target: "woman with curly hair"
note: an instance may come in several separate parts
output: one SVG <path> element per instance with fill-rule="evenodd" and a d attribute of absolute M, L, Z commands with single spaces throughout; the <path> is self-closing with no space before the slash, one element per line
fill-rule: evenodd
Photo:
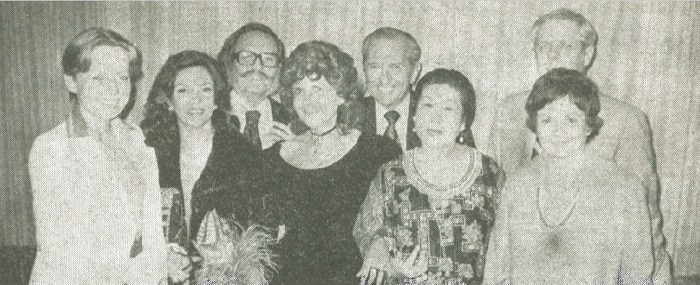
<path fill-rule="evenodd" d="M 427 73 L 418 81 L 416 89 L 418 100 L 415 118 L 415 126 L 421 145 L 404 153 L 401 157 L 382 166 L 370 187 L 369 193 L 363 204 L 354 229 L 355 239 L 364 256 L 363 266 L 358 275 L 367 284 L 480 284 L 483 276 L 483 268 L 489 233 L 493 225 L 498 191 L 504 178 L 503 173 L 492 159 L 480 153 L 468 139 L 475 113 L 475 92 L 469 80 L 458 71 L 439 68 Z"/>
<path fill-rule="evenodd" d="M 399 147 L 389 139 L 373 134 L 361 133 L 358 129 L 362 112 L 357 101 L 357 73 L 351 57 L 334 45 L 319 40 L 300 44 L 285 61 L 280 83 L 285 90 L 284 101 L 295 110 L 306 130 L 299 135 L 274 145 L 264 152 L 271 176 L 274 180 L 273 185 L 283 198 L 287 234 L 281 241 L 283 260 L 279 280 L 283 284 L 356 284 L 355 273 L 363 261 L 352 237 L 352 227 L 357 213 L 371 181 L 380 165 L 401 153 Z M 288 128 L 283 133 L 292 133 Z"/>
<path fill-rule="evenodd" d="M 230 105 L 229 89 L 220 63 L 202 52 L 188 50 L 170 56 L 156 77 L 145 107 L 145 117 L 141 124 L 148 145 L 154 147 L 158 163 L 166 221 L 165 231 L 167 242 L 179 245 L 189 257 L 200 255 L 193 245 L 201 223 L 207 214 L 216 209 L 216 215 L 232 222 L 243 230 L 254 224 L 276 226 L 273 204 L 262 201 L 271 198 L 260 191 L 266 188 L 261 186 L 257 171 L 259 167 L 259 153 L 232 125 L 226 113 Z M 169 254 L 171 261 L 170 277 L 175 282 L 185 280 L 190 269 L 188 260 L 184 260 L 172 250 Z"/>

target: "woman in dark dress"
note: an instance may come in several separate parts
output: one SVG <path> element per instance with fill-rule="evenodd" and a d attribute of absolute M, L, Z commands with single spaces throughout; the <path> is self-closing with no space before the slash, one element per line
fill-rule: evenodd
<path fill-rule="evenodd" d="M 223 76 L 223 69 L 218 62 L 206 54 L 196 51 L 184 51 L 169 57 L 155 79 L 146 104 L 145 117 L 141 124 L 148 145 L 154 147 L 159 169 L 159 180 L 162 191 L 166 242 L 175 244 L 190 257 L 200 255 L 192 245 L 205 214 L 213 210 L 222 218 L 230 221 L 244 229 L 253 224 L 260 224 L 276 227 L 273 203 L 263 203 L 269 197 L 259 190 L 268 188 L 259 184 L 261 180 L 256 174 L 260 166 L 260 153 L 242 137 L 230 122 L 226 112 L 230 107 L 229 89 Z M 173 260 L 182 259 L 174 251 L 169 256 L 171 266 L 170 275 L 172 281 L 177 282 L 188 278 L 190 260 L 186 257 L 178 262 Z"/>
<path fill-rule="evenodd" d="M 373 134 L 361 133 L 357 128 L 361 110 L 357 110 L 357 73 L 351 57 L 334 45 L 319 40 L 300 44 L 291 54 L 285 63 L 280 83 L 288 93 L 284 99 L 293 108 L 306 128 L 303 133 L 276 144 L 264 152 L 270 171 L 268 175 L 274 179 L 273 189 L 282 196 L 286 233 L 280 244 L 283 261 L 278 282 L 282 284 L 356 284 L 355 274 L 362 264 L 362 259 L 352 236 L 352 229 L 357 213 L 371 181 L 380 165 L 400 154 L 398 146 L 389 139 Z M 288 137 L 292 132 L 282 125 L 278 133 Z"/>

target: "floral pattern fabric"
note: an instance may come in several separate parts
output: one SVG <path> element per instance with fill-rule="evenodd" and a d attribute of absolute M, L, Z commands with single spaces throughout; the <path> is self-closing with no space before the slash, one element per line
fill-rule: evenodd
<path fill-rule="evenodd" d="M 488 236 L 494 221 L 497 190 L 500 183 L 500 171 L 492 160 L 471 149 L 472 158 L 466 176 L 474 176 L 470 179 L 465 177 L 453 188 L 442 191 L 427 188 L 432 186 L 425 181 L 414 183 L 410 182 L 422 179 L 412 169 L 413 157 L 411 151 L 397 160 L 385 164 L 371 185 L 369 194 L 363 205 L 355 226 L 354 235 L 363 254 L 373 239 L 378 237 L 385 238 L 403 258 L 407 258 L 416 246 L 422 246 L 419 256 L 427 257 L 428 269 L 422 277 L 428 279 L 428 284 L 477 284 L 481 283 Z M 403 283 L 408 281 L 394 277 L 388 284 Z M 451 193 L 437 199 L 435 193 Z"/>

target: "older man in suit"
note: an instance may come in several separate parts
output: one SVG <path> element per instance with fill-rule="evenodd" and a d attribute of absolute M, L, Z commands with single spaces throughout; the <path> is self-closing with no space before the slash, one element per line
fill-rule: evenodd
<path fill-rule="evenodd" d="M 655 169 L 655 157 L 651 141 L 651 132 L 646 115 L 638 108 L 604 94 L 600 94 L 601 110 L 599 116 L 605 121 L 597 136 L 589 143 L 589 147 L 600 156 L 613 161 L 626 170 L 637 175 L 644 183 L 647 189 L 647 198 L 651 219 L 655 261 L 654 280 L 656 284 L 671 284 L 670 261 L 665 245 L 658 199 L 659 195 L 657 177 Z M 533 48 L 537 70 L 541 75 L 553 68 L 562 67 L 573 69 L 585 73 L 591 66 L 596 52 L 597 34 L 593 27 L 581 14 L 562 8 L 540 16 L 533 26 Z M 489 152 L 506 172 L 506 176 L 538 154 L 538 145 L 534 134 L 526 126 L 527 113 L 524 108 L 529 91 L 525 91 L 505 98 L 498 106 L 489 144 Z"/>
<path fill-rule="evenodd" d="M 369 34 L 363 41 L 362 51 L 366 90 L 365 97 L 360 100 L 367 110 L 362 131 L 387 136 L 397 142 L 404 151 L 420 145 L 420 141 L 413 130 L 414 124 L 413 118 L 418 100 L 412 90 L 412 86 L 416 81 L 421 70 L 420 58 L 421 50 L 416 40 L 409 33 L 390 27 L 382 27 Z"/>
<path fill-rule="evenodd" d="M 276 142 L 280 138 L 271 134 L 275 122 L 285 125 L 289 124 L 291 117 L 290 112 L 284 108 L 282 104 L 272 99 L 279 90 L 279 76 L 281 65 L 285 55 L 284 44 L 270 28 L 263 24 L 253 22 L 243 26 L 230 35 L 225 41 L 218 55 L 218 59 L 225 65 L 228 81 L 232 88 L 231 93 L 231 115 L 236 116 L 241 133 L 252 143 L 262 149 L 266 149 Z"/>

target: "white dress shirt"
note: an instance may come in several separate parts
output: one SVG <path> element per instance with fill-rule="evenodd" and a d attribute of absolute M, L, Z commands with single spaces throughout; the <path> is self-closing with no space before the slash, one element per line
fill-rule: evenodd
<path fill-rule="evenodd" d="M 270 99 L 266 99 L 260 102 L 257 106 L 253 107 L 249 106 L 247 101 L 232 90 L 231 93 L 231 113 L 237 117 L 240 123 L 240 132 L 243 133 L 246 123 L 246 112 L 256 110 L 260 112 L 260 117 L 258 123 L 258 132 L 260 137 L 262 149 L 266 149 L 273 145 L 275 142 L 268 134 L 272 128 L 273 124 L 273 119 Z"/>
<path fill-rule="evenodd" d="M 408 123 L 409 111 L 410 97 L 410 93 L 404 97 L 403 101 L 396 106 L 393 110 L 397 111 L 400 115 L 395 125 L 396 130 L 398 135 L 398 140 L 403 151 L 407 150 L 406 149 L 406 142 Z M 376 131 L 378 135 L 383 135 L 388 125 L 388 121 L 384 116 L 386 112 L 391 111 L 385 107 L 375 100 Z"/>

